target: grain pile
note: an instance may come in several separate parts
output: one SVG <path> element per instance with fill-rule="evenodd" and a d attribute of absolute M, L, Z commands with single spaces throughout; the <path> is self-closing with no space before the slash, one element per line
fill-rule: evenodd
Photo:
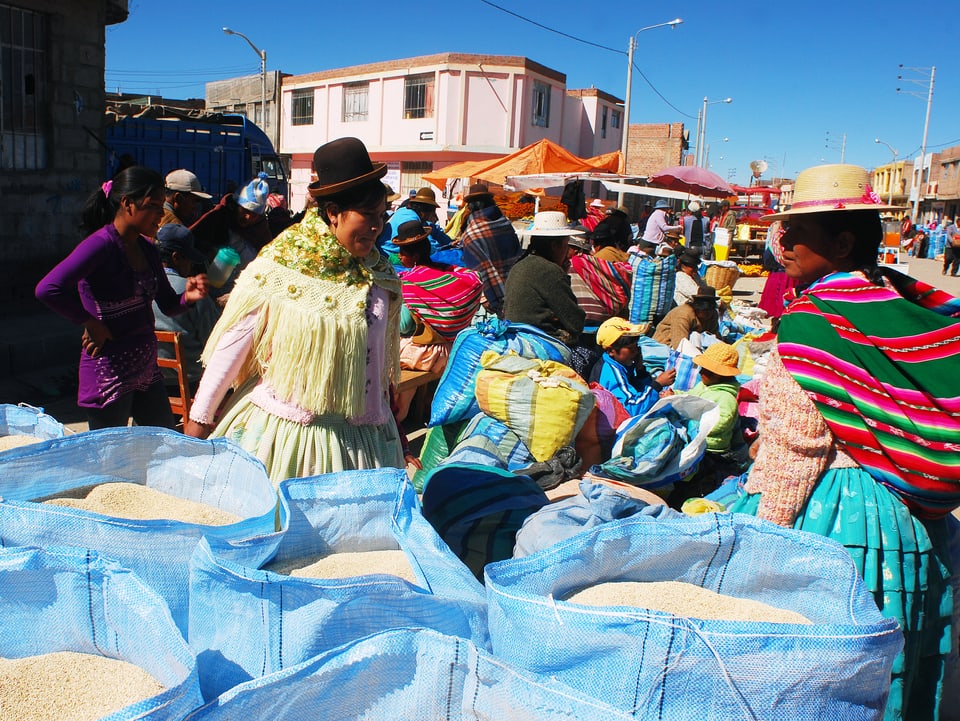
<path fill-rule="evenodd" d="M 695 585 L 676 581 L 660 582 L 605 582 L 570 594 L 564 600 L 579 604 L 595 606 L 629 606 L 667 612 L 678 616 L 697 619 L 779 623 L 810 624 L 809 620 L 800 614 L 790 610 L 778 608 L 758 601 L 719 594 Z"/>
<path fill-rule="evenodd" d="M 31 435 L 26 435 L 14 434 L 12 435 L 0 436 L 0 451 L 3 451 L 32 444 L 39 443 L 42 439 L 36 437 Z"/>
<path fill-rule="evenodd" d="M 72 652 L 58 652 L 18 659 L 0 659 L 0 721 L 93 721 L 113 713 L 129 705 L 161 693 L 166 689 L 147 672 L 133 664 L 92 654 Z"/>
<path fill-rule="evenodd" d="M 164 519 L 204 525 L 219 526 L 235 523 L 242 520 L 237 516 L 206 504 L 195 502 L 156 490 L 140 484 L 125 482 L 112 482 L 85 488 L 79 497 L 74 493 L 39 500 L 44 503 L 71 507 L 95 512 L 112 517 L 139 520 L 153 520 Z"/>
<path fill-rule="evenodd" d="M 404 552 L 400 550 L 381 550 L 377 551 L 337 553 L 326 555 L 305 557 L 266 566 L 266 570 L 285 575 L 297 577 L 325 579 L 343 578 L 378 573 L 397 576 L 414 584 L 418 583 L 412 568 Z"/>

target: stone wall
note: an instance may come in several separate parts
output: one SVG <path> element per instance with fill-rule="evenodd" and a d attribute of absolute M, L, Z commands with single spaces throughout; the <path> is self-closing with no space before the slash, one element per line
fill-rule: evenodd
<path fill-rule="evenodd" d="M 45 93 L 40 107 L 46 109 L 47 139 L 46 168 L 39 170 L 0 170 L 0 315 L 14 314 L 34 305 L 33 289 L 37 281 L 81 240 L 78 229 L 80 211 L 88 195 L 104 181 L 105 151 L 98 139 L 103 137 L 104 107 L 105 21 L 108 6 L 115 12 L 117 6 L 100 0 L 4 0 L 8 5 L 46 14 L 48 35 L 46 61 Z"/>

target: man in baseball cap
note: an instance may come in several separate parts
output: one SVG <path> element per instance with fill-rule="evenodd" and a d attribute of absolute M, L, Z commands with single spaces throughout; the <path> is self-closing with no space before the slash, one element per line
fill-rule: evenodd
<path fill-rule="evenodd" d="M 169 173 L 165 179 L 165 191 L 164 214 L 160 223 L 160 227 L 170 223 L 176 223 L 189 226 L 201 216 L 203 210 L 201 201 L 211 199 L 211 195 L 203 191 L 199 180 L 195 174 L 185 169 L 177 169 Z"/>
<path fill-rule="evenodd" d="M 591 371 L 589 381 L 598 383 L 612 393 L 621 403 L 631 416 L 641 415 L 647 411 L 659 400 L 661 391 L 673 383 L 677 371 L 673 369 L 661 372 L 654 379 L 644 366 L 638 338 L 645 336 L 650 327 L 649 323 L 633 324 L 620 317 L 612 317 L 603 322 L 598 329 L 596 339 L 604 353 Z"/>

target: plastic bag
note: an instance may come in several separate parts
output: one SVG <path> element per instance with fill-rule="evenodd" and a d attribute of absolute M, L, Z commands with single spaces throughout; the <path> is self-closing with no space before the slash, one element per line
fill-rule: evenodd
<path fill-rule="evenodd" d="M 676 279 L 676 257 L 672 255 L 664 257 L 651 258 L 643 254 L 630 253 L 630 263 L 633 272 L 631 294 L 629 305 L 629 319 L 631 323 L 654 322 L 665 314 L 673 302 Z"/>
<path fill-rule="evenodd" d="M 709 514 L 695 517 L 629 518 L 610 522 L 578 534 L 527 557 L 491 564 L 485 569 L 492 651 L 505 662 L 562 681 L 641 719 L 674 720 L 701 719 L 880 719 L 889 692 L 892 661 L 902 648 L 904 639 L 895 620 L 883 617 L 845 549 L 831 539 L 782 527 L 741 514 Z M 628 606 L 594 607 L 562 600 L 579 589 L 612 581 L 653 582 L 680 581 L 729 596 L 753 600 L 803 615 L 811 624 L 705 620 Z"/>
<path fill-rule="evenodd" d="M 0 404 L 0 436 L 19 435 L 33 436 L 39 440 L 46 440 L 65 437 L 65 426 L 54 418 L 44 412 L 42 408 L 38 408 L 24 404 L 15 405 L 11 404 Z"/>
<path fill-rule="evenodd" d="M 163 692 L 109 715 L 110 721 L 142 720 L 155 721 L 178 721 L 202 703 L 198 682 L 196 660 L 174 623 L 164 601 L 144 585 L 136 575 L 115 562 L 85 549 L 52 546 L 46 549 L 30 548 L 0 548 L 0 574 L 3 580 L 3 592 L 0 596 L 0 657 L 13 659 L 66 651 L 96 655 L 131 663 L 149 673 L 167 689 Z M 2 709 L 7 717 L 16 718 L 16 709 Z"/>

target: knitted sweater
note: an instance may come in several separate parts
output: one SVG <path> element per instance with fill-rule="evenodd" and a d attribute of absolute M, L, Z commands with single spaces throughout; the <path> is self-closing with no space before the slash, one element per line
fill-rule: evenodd
<path fill-rule="evenodd" d="M 584 328 L 585 312 L 579 305 L 571 287 L 569 276 L 558 264 L 533 254 L 524 257 L 513 267 L 507 279 L 504 301 L 504 316 L 508 321 L 532 325 L 569 343 L 564 334 L 575 342 Z"/>
<path fill-rule="evenodd" d="M 823 472 L 829 468 L 856 467 L 857 463 L 836 445 L 834 437 L 816 406 L 785 368 L 778 352 L 774 348 L 761 383 L 759 409 L 760 445 L 745 488 L 748 493 L 762 493 L 757 516 L 783 526 L 791 527 Z"/>

